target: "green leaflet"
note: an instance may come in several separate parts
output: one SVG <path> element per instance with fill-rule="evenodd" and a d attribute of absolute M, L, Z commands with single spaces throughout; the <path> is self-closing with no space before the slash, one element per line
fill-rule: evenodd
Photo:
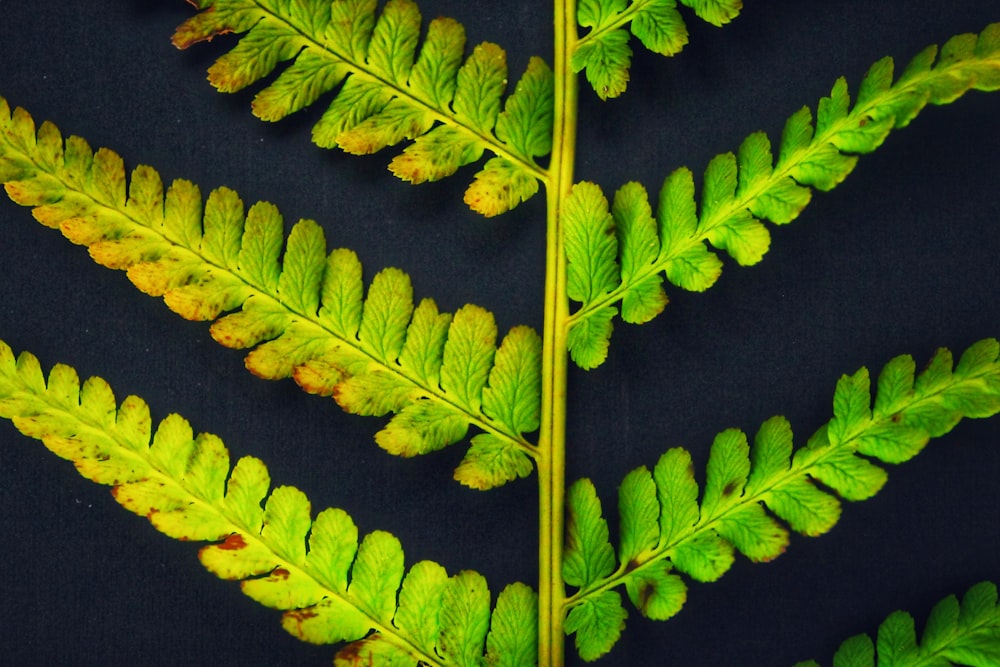
<path fill-rule="evenodd" d="M 608 204 L 598 186 L 591 183 L 580 183 L 575 185 L 565 202 L 563 216 L 567 264 L 567 294 L 572 300 L 589 302 L 605 294 L 615 286 L 619 269 L 616 261 L 617 249 L 615 238 L 615 223 L 608 209 Z"/>
<path fill-rule="evenodd" d="M 491 630 L 486 639 L 487 651 L 487 664 L 499 667 L 518 667 L 537 663 L 538 639 L 537 633 L 538 615 L 537 595 L 527 584 L 515 583 L 507 587 L 499 594 L 491 621 Z"/>
<path fill-rule="evenodd" d="M 902 667 L 930 664 L 937 665 L 968 665 L 974 667 L 989 667 L 1000 663 L 1000 607 L 997 603 L 997 588 L 992 582 L 982 582 L 970 588 L 960 601 L 953 595 L 942 600 L 932 609 L 918 642 L 913 616 L 903 611 L 895 611 L 880 625 L 875 643 L 865 634 L 854 636 L 844 641 L 835 654 L 832 663 L 834 667 L 870 667 L 890 665 Z M 811 660 L 797 663 L 795 667 L 819 667 L 819 663 Z"/>
<path fill-rule="evenodd" d="M 601 99 L 616 98 L 626 90 L 629 79 L 629 70 L 633 53 L 629 44 L 631 32 L 649 51 L 666 56 L 676 55 L 687 44 L 689 35 L 676 0 L 579 0 L 577 7 L 577 20 L 580 26 L 589 30 L 579 40 L 570 60 L 574 72 L 584 71 L 586 78 Z M 681 0 L 681 4 L 691 7 L 700 18 L 720 27 L 736 17 L 742 7 L 742 0 Z"/>
<path fill-rule="evenodd" d="M 343 410 L 362 415 L 395 415 L 376 436 L 376 443 L 395 455 L 412 456 L 439 449 L 466 438 L 470 424 L 482 431 L 455 475 L 464 485 L 486 489 L 530 474 L 535 447 L 523 435 L 538 429 L 541 387 L 541 337 L 527 326 L 513 327 L 496 348 L 497 328 L 491 312 L 468 304 L 452 315 L 439 312 L 433 300 L 425 299 L 415 306 L 409 276 L 394 267 L 377 273 L 365 290 L 361 264 L 352 250 L 338 249 L 328 253 L 322 228 L 310 219 L 297 222 L 285 240 L 282 216 L 272 204 L 256 203 L 246 211 L 236 192 L 220 187 L 203 200 L 198 187 L 180 179 L 165 189 L 156 171 L 139 165 L 127 181 L 121 158 L 105 148 L 95 152 L 79 137 L 63 140 L 55 126 L 45 122 L 37 131 L 29 114 L 0 100 L 0 174 L 13 201 L 31 207 L 37 220 L 87 248 L 97 263 L 126 271 L 130 280 L 145 293 L 162 297 L 171 309 L 189 320 L 213 320 L 211 335 L 227 348 L 250 349 L 245 362 L 251 372 L 265 379 L 292 378 L 308 392 L 334 397 Z"/>
<path fill-rule="evenodd" d="M 689 452 L 677 447 L 663 454 L 652 471 L 643 466 L 626 475 L 619 489 L 619 543 L 617 560 L 594 485 L 586 478 L 573 483 L 567 495 L 568 520 L 563 572 L 565 583 L 578 589 L 568 600 L 567 632 L 575 631 L 580 656 L 591 661 L 609 650 L 616 640 L 626 616 L 615 588 L 623 584 L 632 603 L 645 617 L 663 621 L 679 611 L 686 600 L 687 586 L 680 573 L 700 582 L 716 581 L 731 567 L 738 551 L 754 562 L 769 561 L 783 553 L 789 542 L 788 529 L 813 537 L 829 531 L 840 517 L 841 500 L 863 500 L 877 493 L 887 480 L 885 470 L 872 461 L 896 464 L 915 456 L 931 438 L 945 434 L 962 419 L 988 417 L 1000 412 L 1000 341 L 986 338 L 967 349 L 955 365 L 948 350 L 939 350 L 923 372 L 915 375 L 913 359 L 904 355 L 891 360 L 880 373 L 873 402 L 867 369 L 841 377 L 833 396 L 833 418 L 810 438 L 806 445 L 794 451 L 791 427 L 782 416 L 765 421 L 750 444 L 744 432 L 732 428 L 717 435 L 711 447 L 701 497 Z"/>
<path fill-rule="evenodd" d="M 742 8 L 742 0 L 680 0 L 681 4 L 691 8 L 696 12 L 699 17 L 715 26 L 721 26 L 733 20 L 739 13 Z"/>
<path fill-rule="evenodd" d="M 469 187 L 464 200 L 471 208 L 489 217 L 502 213 L 534 195 L 547 172 L 535 161 L 550 152 L 553 117 L 553 74 L 541 58 L 531 58 L 526 71 L 504 102 L 508 77 L 505 52 L 495 44 L 481 43 L 465 58 L 466 32 L 458 22 L 444 17 L 431 20 L 421 42 L 422 16 L 413 0 L 388 0 L 376 17 L 376 0 L 336 0 L 332 2 L 248 2 L 244 0 L 216 0 L 200 3 L 202 10 L 178 28 L 172 41 L 180 49 L 227 32 L 242 33 L 238 43 L 209 69 L 209 81 L 222 92 L 238 91 L 268 76 L 280 62 L 292 62 L 276 79 L 256 94 L 252 111 L 263 120 L 276 121 L 316 102 L 322 94 L 340 87 L 313 131 L 313 141 L 321 147 L 337 146 L 352 154 L 366 154 L 413 140 L 388 166 L 398 178 L 414 183 L 438 180 L 479 159 L 486 150 L 494 154 Z"/>
<path fill-rule="evenodd" d="M 442 654 L 456 664 L 471 667 L 478 664 L 481 658 L 489 623 L 490 592 L 483 577 L 476 572 L 464 571 L 449 580 L 444 589 L 441 601 L 440 621 L 442 626 L 439 645 Z"/>
<path fill-rule="evenodd" d="M 620 595 L 614 591 L 605 591 L 589 598 L 569 611 L 564 625 L 566 633 L 575 635 L 575 644 L 580 657 L 587 661 L 592 661 L 607 653 L 619 638 L 624 628 L 627 614 L 622 604 Z"/>
<path fill-rule="evenodd" d="M 608 576 L 615 567 L 614 552 L 608 541 L 609 532 L 607 524 L 602 515 L 601 504 L 591 480 L 581 479 L 570 486 L 567 492 L 567 524 L 565 550 L 563 564 L 563 578 L 570 586 L 585 587 Z"/>
<path fill-rule="evenodd" d="M 746 138 L 735 155 L 729 152 L 713 158 L 705 169 L 701 197 L 697 198 L 691 170 L 678 168 L 665 179 L 657 201 L 655 229 L 647 217 L 651 207 L 645 188 L 632 182 L 619 189 L 610 208 L 613 222 L 607 220 L 608 202 L 595 184 L 579 184 L 574 190 L 586 188 L 586 203 L 569 223 L 597 239 L 602 231 L 616 230 L 601 240 L 600 252 L 581 261 L 580 251 L 567 243 L 571 274 L 577 272 L 576 284 L 592 284 L 597 288 L 569 293 L 581 306 L 571 317 L 570 350 L 575 363 L 584 369 L 603 364 L 613 326 L 614 304 L 621 302 L 622 320 L 640 324 L 658 315 L 667 302 L 661 276 L 678 288 L 701 292 L 712 286 L 721 274 L 722 261 L 710 247 L 724 251 L 742 267 L 758 263 L 770 247 L 770 233 L 761 221 L 785 224 L 795 219 L 812 198 L 812 188 L 828 192 L 850 174 L 860 155 L 876 150 L 892 129 L 904 127 L 928 104 L 948 104 L 969 90 L 1000 90 L 1000 24 L 989 25 L 980 35 L 958 35 L 941 47 L 941 57 L 935 60 L 938 50 L 932 45 L 915 57 L 893 84 L 893 61 L 886 57 L 873 65 L 860 84 L 853 108 L 844 78 L 838 79 L 828 96 L 819 101 L 814 125 L 812 112 L 805 106 L 787 120 L 775 161 L 770 140 L 760 131 Z M 706 1 L 705 7 L 722 5 Z"/>
<path fill-rule="evenodd" d="M 282 625 L 291 635 L 313 643 L 351 642 L 337 652 L 337 665 L 380 658 L 379 664 L 461 666 L 479 664 L 485 651 L 498 665 L 532 665 L 537 638 L 536 618 L 528 611 L 536 596 L 525 584 L 511 584 L 499 596 L 491 628 L 490 593 L 482 576 L 469 570 L 449 577 L 440 565 L 424 560 L 405 570 L 403 550 L 395 536 L 377 530 L 358 540 L 358 527 L 344 510 L 329 507 L 312 518 L 310 500 L 295 487 L 271 487 L 268 471 L 260 460 L 245 456 L 230 469 L 229 453 L 219 437 L 194 433 L 185 419 L 171 414 L 153 430 L 149 409 L 142 400 L 131 396 L 118 405 L 108 384 L 94 377 L 81 384 L 73 368 L 55 365 L 46 380 L 36 358 L 25 352 L 16 358 L 7 344 L 0 342 L 0 413 L 26 435 L 41 440 L 54 454 L 73 462 L 82 475 L 95 482 L 113 486 L 113 497 L 127 509 L 146 518 L 160 531 L 173 538 L 211 542 L 198 553 L 203 566 L 221 578 L 240 581 L 244 593 L 261 604 L 283 611 Z"/>

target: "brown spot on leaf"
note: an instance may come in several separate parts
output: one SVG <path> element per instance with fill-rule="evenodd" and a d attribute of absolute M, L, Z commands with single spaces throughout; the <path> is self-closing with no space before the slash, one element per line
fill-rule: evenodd
<path fill-rule="evenodd" d="M 303 628 L 303 623 L 320 615 L 311 608 L 301 609 L 286 611 L 283 618 L 290 619 L 294 622 L 296 627 L 294 633 L 298 637 L 307 641 L 315 642 L 316 640 L 305 639 L 307 636 Z M 292 632 L 291 628 L 285 626 L 287 631 Z"/>
<path fill-rule="evenodd" d="M 654 588 L 647 584 L 643 584 L 638 594 L 639 602 L 639 608 L 643 611 L 644 615 L 654 592 Z"/>
<path fill-rule="evenodd" d="M 290 576 L 290 572 L 286 569 L 278 567 L 274 569 L 271 574 L 271 578 L 278 578 L 283 580 L 287 580 Z"/>
<path fill-rule="evenodd" d="M 779 556 L 785 553 L 787 546 L 782 546 L 778 552 L 772 555 L 768 555 L 761 558 L 756 562 L 766 563 L 770 562 Z"/>
<path fill-rule="evenodd" d="M 349 644 L 340 650 L 335 657 L 338 664 L 348 664 L 359 667 L 374 667 L 374 662 L 375 658 L 373 652 L 368 652 L 366 657 L 362 655 L 362 651 L 370 640 L 366 638 Z"/>
<path fill-rule="evenodd" d="M 737 486 L 735 481 L 731 481 L 725 485 L 722 491 L 722 496 L 725 497 L 731 496 L 736 490 Z"/>
<path fill-rule="evenodd" d="M 177 48 L 182 50 L 187 48 L 192 45 L 201 41 L 210 41 L 217 35 L 232 33 L 234 31 L 229 28 L 221 28 L 207 35 L 199 35 L 190 29 L 189 21 L 179 27 L 171 39 L 172 44 Z M 195 17 L 215 11 L 215 6 L 203 10 Z M 200 4 L 197 0 L 187 0 L 187 2 L 196 8 L 201 9 Z"/>
<path fill-rule="evenodd" d="M 234 551 L 246 548 L 247 544 L 241 534 L 237 533 L 232 533 L 224 541 L 217 545 L 217 548 L 224 550 L 232 550 Z"/>

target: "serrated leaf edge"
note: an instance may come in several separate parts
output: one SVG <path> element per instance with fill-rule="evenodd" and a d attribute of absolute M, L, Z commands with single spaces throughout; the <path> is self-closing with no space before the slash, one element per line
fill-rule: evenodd
<path fill-rule="evenodd" d="M 988 417 L 1000 412 L 1000 343 L 995 339 L 985 339 L 970 346 L 953 371 L 950 352 L 942 348 L 934 356 L 926 371 L 917 376 L 903 398 L 898 399 L 892 411 L 873 416 L 870 410 L 845 411 L 836 407 L 843 394 L 869 390 L 867 370 L 863 368 L 851 376 L 843 375 L 835 393 L 835 417 L 815 433 L 805 446 L 791 452 L 790 462 L 781 469 L 762 478 L 748 465 L 746 475 L 731 489 L 727 487 L 728 502 L 711 501 L 715 508 L 708 517 L 704 513 L 706 496 L 698 502 L 699 518 L 685 529 L 674 530 L 668 541 L 662 533 L 656 544 L 650 544 L 629 562 L 620 562 L 610 575 L 589 577 L 565 602 L 568 610 L 595 596 L 623 585 L 628 579 L 659 562 L 672 561 L 679 548 L 698 550 L 699 541 L 709 537 L 712 544 L 721 539 L 732 544 L 719 528 L 725 520 L 751 507 L 769 509 L 768 518 L 777 526 L 798 532 L 773 505 L 773 496 L 794 484 L 806 483 L 838 504 L 836 490 L 823 484 L 818 468 L 826 461 L 846 452 L 853 456 L 861 456 L 857 448 L 867 434 L 889 423 L 909 428 L 921 428 L 913 419 L 927 419 L 926 411 L 937 411 L 940 420 L 933 432 L 923 431 L 924 441 L 944 434 L 962 419 Z M 613 552 L 610 542 L 598 538 L 607 534 L 607 526 L 600 512 L 600 499 L 595 495 L 589 500 L 588 523 L 600 523 L 600 530 L 590 532 L 591 540 L 567 542 L 566 558 L 587 563 L 598 558 L 596 551 L 609 554 Z M 876 447 L 868 447 L 862 458 L 897 464 L 891 449 L 885 455 Z M 828 434 L 834 420 L 848 418 L 841 438 L 832 441 Z M 839 519 L 839 510 L 820 533 L 802 533 L 813 536 L 827 532 Z M 705 489 L 713 486 L 711 466 L 717 448 L 714 444 Z M 968 392 L 974 393 L 983 400 L 967 404 Z M 569 498 L 567 504 L 570 518 L 578 511 Z M 714 577 L 721 576 L 731 566 L 724 563 Z M 660 526 L 675 521 L 661 516 Z M 592 554 L 575 553 L 582 548 L 591 549 Z M 765 561 L 784 552 L 784 546 Z M 670 569 L 682 571 L 675 561 Z M 874 402 L 869 393 L 868 406 Z M 926 391 L 920 386 L 924 378 Z M 926 381 L 933 374 L 934 382 Z"/>
<path fill-rule="evenodd" d="M 885 81 L 892 76 L 892 58 L 883 58 L 871 67 L 859 86 L 858 101 L 852 109 L 829 110 L 836 106 L 834 99 L 846 101 L 847 89 L 843 78 L 839 79 L 829 96 L 819 103 L 833 118 L 824 125 L 814 124 L 810 108 L 804 107 L 790 117 L 785 129 L 777 160 L 766 165 L 769 174 L 748 184 L 744 170 L 733 153 L 719 154 L 708 165 L 695 230 L 676 230 L 683 238 L 664 247 L 666 229 L 660 229 L 661 250 L 655 260 L 641 267 L 625 280 L 619 275 L 619 285 L 580 305 L 570 316 L 571 328 L 611 307 L 639 286 L 664 274 L 670 279 L 669 265 L 683 258 L 684 253 L 710 245 L 726 251 L 716 238 L 731 224 L 759 224 L 762 219 L 783 225 L 795 219 L 810 200 L 810 187 L 825 191 L 834 188 L 852 169 L 856 156 L 870 152 L 879 146 L 891 130 L 904 127 L 928 104 L 948 104 L 970 90 L 993 91 L 1000 87 L 1000 75 L 983 76 L 983 69 L 1000 70 L 1000 22 L 987 27 L 978 35 L 959 35 L 948 41 L 941 51 L 962 40 L 976 39 L 977 49 L 934 62 L 937 46 L 931 46 L 915 57 L 896 81 L 886 88 Z M 755 213 L 754 209 L 769 195 L 792 184 L 800 190 L 801 203 L 778 219 Z M 832 160 L 848 160 L 833 177 L 808 175 L 803 166 Z M 870 146 L 851 145 L 851 134 L 869 126 L 875 128 L 876 137 Z M 749 265 L 757 263 L 769 247 L 769 234 L 766 228 L 759 226 L 766 242 L 762 251 L 738 259 L 739 263 Z M 721 171 L 724 162 L 736 172 L 728 174 L 722 193 L 715 181 L 709 182 L 713 170 Z M 765 134 L 759 132 L 751 135 L 744 142 L 741 150 L 752 142 L 763 142 L 771 156 L 771 145 Z M 589 354 L 581 367 L 589 369 L 602 364 L 606 355 L 600 354 L 595 358 Z M 809 135 L 806 145 L 790 148 L 803 132 Z M 685 167 L 671 173 L 671 178 L 691 173 Z M 628 241 L 619 236 L 619 248 Z M 663 211 L 658 216 L 662 228 Z"/>
<path fill-rule="evenodd" d="M 60 229 L 71 242 L 87 246 L 93 259 L 106 267 L 126 270 L 129 279 L 147 294 L 163 297 L 168 307 L 188 319 L 216 320 L 211 332 L 218 343 L 235 348 L 254 348 L 248 356 L 248 368 L 259 376 L 274 379 L 292 377 L 309 392 L 329 394 L 344 381 L 357 374 L 341 367 L 321 368 L 337 380 L 314 392 L 299 373 L 332 348 L 347 347 L 360 361 L 361 373 L 384 372 L 413 388 L 392 410 L 398 413 L 419 402 L 432 401 L 462 421 L 492 435 L 534 460 L 537 448 L 514 427 L 482 411 L 482 392 L 491 389 L 488 381 L 467 404 L 441 386 L 441 377 L 425 378 L 419 369 L 408 369 L 397 357 L 380 359 L 355 331 L 335 331 L 323 319 L 322 277 L 332 256 L 318 250 L 323 234 L 314 221 L 299 221 L 285 240 L 276 233 L 262 243 L 258 235 L 251 238 L 244 230 L 251 218 L 281 217 L 272 205 L 260 202 L 244 213 L 238 195 L 227 188 L 218 188 L 208 196 L 238 202 L 241 214 L 218 225 L 217 234 L 240 240 L 239 260 L 205 248 L 205 205 L 196 185 L 177 179 L 165 195 L 156 170 L 141 165 L 133 170 L 131 182 L 126 180 L 122 158 L 106 148 L 93 152 L 83 139 L 71 137 L 64 143 L 56 126 L 46 121 L 36 130 L 31 116 L 22 109 L 12 109 L 0 97 L 0 160 L 6 163 L 5 190 L 16 203 L 33 208 L 33 215 L 44 225 Z M 281 367 L 262 370 L 254 365 L 253 355 L 277 340 L 293 345 L 298 356 L 286 354 Z M 302 240 L 298 254 L 304 265 L 285 272 L 276 254 L 297 235 Z M 233 316 L 247 315 L 253 326 L 239 325 L 240 340 L 232 340 L 218 325 Z M 492 313 L 470 304 L 460 309 L 492 319 Z M 408 276 L 395 268 L 379 273 L 409 282 Z M 282 288 L 301 288 L 303 295 L 282 296 Z M 262 265 L 249 276 L 246 264 Z M 522 335 L 528 327 L 518 326 L 511 331 Z M 525 383 L 539 392 L 540 383 Z"/>
<path fill-rule="evenodd" d="M 171 449 L 171 443 L 156 444 L 161 429 L 189 428 L 184 419 L 172 414 L 151 431 L 128 434 L 135 443 L 124 439 L 133 424 L 119 424 L 113 391 L 99 378 L 91 378 L 81 384 L 73 368 L 58 363 L 50 372 L 48 383 L 37 359 L 27 351 L 16 356 L 7 344 L 0 340 L 0 416 L 10 420 L 27 436 L 40 440 L 57 455 L 74 463 L 83 477 L 112 487 L 113 495 L 129 510 L 147 517 L 155 528 L 173 538 L 187 540 L 182 519 L 166 525 L 157 521 L 161 511 L 175 515 L 179 508 L 172 503 L 181 498 L 181 514 L 197 506 L 200 514 L 214 514 L 222 528 L 210 535 L 195 527 L 192 540 L 210 542 L 201 552 L 211 549 L 229 554 L 237 571 L 251 574 L 228 575 L 203 564 L 218 577 L 239 579 L 250 597 L 246 584 L 258 581 L 279 586 L 283 580 L 308 578 L 316 588 L 316 601 L 304 606 L 258 601 L 284 611 L 286 631 L 298 621 L 312 617 L 316 608 L 333 599 L 348 606 L 367 626 L 362 635 L 353 639 L 340 651 L 350 655 L 354 645 L 380 636 L 425 665 L 459 665 L 443 656 L 435 646 L 419 646 L 420 642 L 395 626 L 394 622 L 378 619 L 352 592 L 353 573 L 349 574 L 343 591 L 329 582 L 334 581 L 310 568 L 305 543 L 283 543 L 281 531 L 268 531 L 269 500 L 279 494 L 299 496 L 308 508 L 308 499 L 293 487 L 263 488 L 263 524 L 251 527 L 225 507 L 232 491 L 228 450 L 215 436 L 197 435 L 191 448 Z M 199 471 L 199 477 L 211 476 L 217 498 L 210 498 L 189 479 L 189 465 L 200 455 L 198 439 L 209 438 L 219 457 L 212 462 L 212 472 Z M 138 505 L 130 503 L 119 490 L 144 485 L 148 493 Z M 148 420 L 149 411 L 142 399 L 127 397 L 130 413 L 143 412 Z M 134 460 L 140 465 L 132 473 L 119 477 L 121 460 Z M 237 555 L 245 549 L 257 553 L 240 569 Z M 466 570 L 450 577 L 449 581 L 472 577 L 483 582 L 479 574 Z M 403 576 L 393 595 L 393 618 L 399 610 L 397 595 L 407 579 Z M 534 625 L 506 626 L 489 632 L 515 632 Z M 114 466 L 114 479 L 105 478 L 101 466 Z M 313 521 L 297 538 L 305 541 L 313 527 Z M 390 534 L 377 531 L 358 541 L 356 548 L 377 532 L 395 541 Z M 254 458 L 265 479 L 270 479 L 263 464 Z M 349 567 L 352 571 L 360 557 L 356 550 Z M 268 555 L 266 567 L 260 565 L 259 556 L 262 552 Z M 518 582 L 507 587 L 514 589 L 528 588 Z"/>

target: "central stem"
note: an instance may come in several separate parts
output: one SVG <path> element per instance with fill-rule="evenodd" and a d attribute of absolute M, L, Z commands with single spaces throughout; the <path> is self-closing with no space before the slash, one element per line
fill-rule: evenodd
<path fill-rule="evenodd" d="M 543 334 L 542 416 L 537 464 L 539 479 L 539 628 L 538 667 L 561 667 L 564 662 L 565 591 L 562 578 L 564 528 L 565 468 L 565 426 L 567 370 L 568 299 L 566 293 L 566 265 L 563 241 L 562 206 L 572 186 L 575 152 L 577 100 L 577 78 L 569 64 L 576 40 L 575 0 L 556 0 L 554 22 L 554 120 L 551 162 L 546 183 L 547 205 L 547 237 L 545 303 Z"/>

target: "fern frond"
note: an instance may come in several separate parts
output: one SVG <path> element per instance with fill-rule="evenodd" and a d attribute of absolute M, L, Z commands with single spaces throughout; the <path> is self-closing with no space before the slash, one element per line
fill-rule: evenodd
<path fill-rule="evenodd" d="M 988 581 L 977 584 L 968 590 L 960 602 L 953 594 L 934 605 L 918 642 L 913 616 L 903 611 L 895 611 L 879 626 L 876 644 L 864 633 L 845 640 L 834 655 L 833 667 L 871 667 L 882 666 L 907 667 L 930 664 L 937 665 L 967 665 L 973 667 L 991 667 L 1000 663 L 1000 610 L 996 585 Z M 797 663 L 795 667 L 820 667 L 819 663 L 811 660 Z"/>
<path fill-rule="evenodd" d="M 845 79 L 838 79 L 829 96 L 820 100 L 814 127 L 811 111 L 805 106 L 787 120 L 775 163 L 770 142 L 765 133 L 754 133 L 744 141 L 736 154 L 726 153 L 715 157 L 706 168 L 699 205 L 691 171 L 682 167 L 668 176 L 661 188 L 654 221 L 647 191 L 638 183 L 628 183 L 617 191 L 611 207 L 594 184 L 578 184 L 570 198 L 575 214 L 568 217 L 568 235 L 601 238 L 601 252 L 595 256 L 586 255 L 592 248 L 567 244 L 569 271 L 593 283 L 593 289 L 573 292 L 569 297 L 582 305 L 571 317 L 570 351 L 578 366 L 591 369 L 604 361 L 619 301 L 623 321 L 642 324 L 659 314 L 668 300 L 661 279 L 685 290 L 704 291 L 713 285 L 721 273 L 722 261 L 708 246 L 727 252 L 740 266 L 757 264 L 770 247 L 770 233 L 761 221 L 785 224 L 795 219 L 811 199 L 812 189 L 830 191 L 852 171 L 860 155 L 876 150 L 892 129 L 905 127 L 928 104 L 948 104 L 969 90 L 994 91 L 1000 88 L 1000 24 L 991 24 L 978 36 L 969 34 L 953 37 L 939 50 L 931 45 L 912 60 L 893 84 L 893 60 L 887 57 L 874 64 L 860 84 L 852 109 Z"/>
<path fill-rule="evenodd" d="M 239 43 L 209 69 L 209 80 L 221 93 L 238 91 L 269 75 L 281 62 L 293 62 L 253 100 L 253 113 L 263 120 L 276 121 L 316 102 L 320 96 L 340 86 L 313 132 L 313 142 L 324 148 L 336 146 L 352 154 L 368 154 L 413 139 L 388 167 L 400 179 L 415 183 L 439 180 L 480 159 L 485 150 L 493 153 L 466 193 L 465 201 L 472 209 L 490 217 L 506 211 L 534 195 L 547 172 L 535 161 L 550 152 L 553 116 L 553 75 L 542 59 L 534 57 L 501 108 L 507 86 L 506 54 L 499 46 L 484 41 L 465 58 L 465 30 L 457 21 L 447 18 L 432 19 L 421 44 L 421 15 L 413 0 L 389 0 L 376 17 L 376 0 L 348 0 L 296 2 L 233 0 L 207 0 L 199 3 L 201 11 L 179 27 L 172 40 L 179 49 L 226 32 L 242 33 Z"/>
<path fill-rule="evenodd" d="M 769 561 L 783 553 L 789 541 L 789 530 L 812 537 L 828 532 L 840 518 L 841 500 L 860 501 L 875 495 L 887 480 L 887 472 L 872 460 L 892 464 L 904 462 L 919 453 L 929 440 L 949 432 L 962 418 L 982 418 L 1000 413 L 1000 342 L 988 338 L 969 347 L 955 366 L 950 352 L 940 349 L 923 372 L 917 375 L 912 357 L 899 356 L 888 363 L 879 376 L 873 403 L 867 368 L 840 379 L 833 397 L 833 419 L 816 432 L 805 446 L 793 452 L 792 428 L 782 416 L 764 422 L 751 445 L 743 432 L 732 428 L 717 435 L 711 447 L 701 499 L 689 451 L 674 447 L 661 457 L 652 471 L 642 466 L 628 474 L 619 488 L 620 537 L 616 560 L 599 499 L 590 480 L 582 479 L 572 484 L 566 500 L 569 514 L 563 574 L 566 583 L 579 589 L 568 600 L 569 616 L 585 618 L 573 626 L 582 658 L 595 659 L 612 648 L 624 623 L 625 609 L 615 588 L 623 585 L 632 604 L 646 617 L 663 621 L 678 612 L 686 601 L 687 587 L 681 574 L 701 582 L 715 581 L 733 565 L 737 550 L 754 562 Z"/>
<path fill-rule="evenodd" d="M 581 27 L 589 29 L 585 35 L 581 36 L 572 55 L 571 66 L 575 72 L 584 71 L 586 78 L 601 99 L 618 97 L 626 90 L 629 79 L 629 70 L 633 53 L 629 45 L 631 32 L 649 51 L 666 56 L 678 54 L 688 42 L 689 34 L 675 0 L 579 0 L 577 8 L 577 21 Z M 680 0 L 681 4 L 691 7 L 700 18 L 716 26 L 720 26 L 733 20 L 742 8 L 742 0 Z"/>
<path fill-rule="evenodd" d="M 469 665 L 481 660 L 484 650 L 503 666 L 525 665 L 534 654 L 536 637 L 535 594 L 526 584 L 511 584 L 500 594 L 491 618 L 489 589 L 482 575 L 468 570 L 449 577 L 442 565 L 424 560 L 405 570 L 403 549 L 395 536 L 378 530 L 359 538 L 357 526 L 344 510 L 329 507 L 312 518 L 310 502 L 300 490 L 287 486 L 272 488 L 266 465 L 254 457 L 243 457 L 232 467 L 224 442 L 210 433 L 194 434 L 187 420 L 172 413 L 153 429 L 148 405 L 134 395 L 117 404 L 110 386 L 98 377 L 81 383 L 73 368 L 57 364 L 45 379 L 37 358 L 25 352 L 17 356 L 0 340 L 0 416 L 11 420 L 23 434 L 41 440 L 50 451 L 72 462 L 84 478 L 113 487 L 113 498 L 127 509 L 148 519 L 156 529 L 175 539 L 212 542 L 198 552 L 203 566 L 220 578 L 241 582 L 242 592 L 263 605 L 283 611 L 282 626 L 301 640 L 319 644 L 352 642 L 338 652 L 338 663 L 360 656 L 364 663 L 376 655 L 396 665 Z"/>
<path fill-rule="evenodd" d="M 470 304 L 453 314 L 441 313 L 431 298 L 414 305 L 410 277 L 392 267 L 377 273 L 365 291 L 361 263 L 352 251 L 338 248 L 328 254 L 322 228 L 310 219 L 297 222 L 285 241 L 281 214 L 270 204 L 259 202 L 246 211 L 238 195 L 225 187 L 212 191 L 203 203 L 198 186 L 179 179 L 165 190 L 158 174 L 150 167 L 138 166 L 127 181 L 121 157 L 104 148 L 95 152 L 78 136 L 64 140 L 51 122 L 36 128 L 29 114 L 0 100 L 0 178 L 13 201 L 31 208 L 40 223 L 60 230 L 70 241 L 87 246 L 94 260 L 107 267 L 125 270 L 130 280 L 144 293 L 162 297 L 169 308 L 190 320 L 214 320 L 210 333 L 220 344 L 237 349 L 253 348 L 245 358 L 248 370 L 265 379 L 292 378 L 308 392 L 334 397 L 347 412 L 365 415 L 396 414 L 375 437 L 380 447 L 396 455 L 415 456 L 464 440 L 471 425 L 481 430 L 455 477 L 468 486 L 485 489 L 530 474 L 535 448 L 524 436 L 538 428 L 540 406 L 541 344 L 539 335 L 527 326 L 513 327 L 496 348 L 497 329 L 492 313 Z"/>

